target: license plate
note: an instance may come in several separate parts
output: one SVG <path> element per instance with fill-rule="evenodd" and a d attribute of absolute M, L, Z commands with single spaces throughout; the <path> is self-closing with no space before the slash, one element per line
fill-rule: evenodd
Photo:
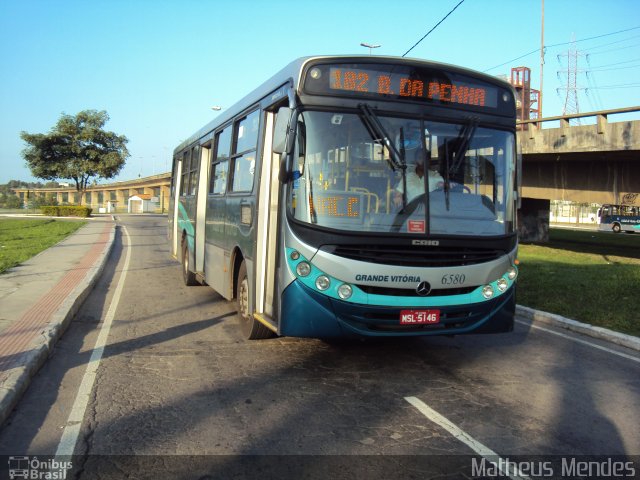
<path fill-rule="evenodd" d="M 440 310 L 402 310 L 400 313 L 400 324 L 403 325 L 436 324 L 440 322 Z"/>

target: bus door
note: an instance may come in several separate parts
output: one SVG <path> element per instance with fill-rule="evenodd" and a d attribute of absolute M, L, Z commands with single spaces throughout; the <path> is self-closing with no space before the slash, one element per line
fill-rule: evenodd
<path fill-rule="evenodd" d="M 230 286 L 229 260 L 230 256 L 225 238 L 225 228 L 227 207 L 226 202 L 226 197 L 229 172 L 229 157 L 231 148 L 232 132 L 233 125 L 228 125 L 215 134 L 211 163 L 206 214 L 205 265 L 205 278 L 210 287 L 227 299 L 232 299 L 232 290 Z"/>
<path fill-rule="evenodd" d="M 256 202 L 256 193 L 258 189 L 258 183 L 255 179 L 257 164 L 257 148 L 260 129 L 260 117 L 261 111 L 258 109 L 236 119 L 233 126 L 233 135 L 229 167 L 229 181 L 226 202 L 225 238 L 227 252 L 234 258 L 229 258 L 231 268 L 237 252 L 243 256 L 246 266 L 249 279 L 256 277 L 254 252 L 256 245 L 256 217 L 258 213 Z M 250 307 L 254 307 L 254 298 L 249 298 Z"/>
<path fill-rule="evenodd" d="M 169 214 L 169 233 L 171 240 L 171 255 L 178 258 L 179 240 L 178 224 L 179 212 L 180 193 L 182 188 L 182 172 L 183 164 L 181 155 L 176 155 L 174 158 L 173 172 L 172 177 L 172 185 Z"/>
<path fill-rule="evenodd" d="M 200 150 L 200 162 L 198 180 L 196 203 L 196 214 L 194 247 L 195 267 L 195 272 L 202 274 L 204 273 L 205 241 L 206 214 L 209 171 L 209 167 L 211 163 L 211 140 L 202 143 Z"/>
<path fill-rule="evenodd" d="M 278 178 L 280 155 L 272 153 L 273 126 L 275 119 L 275 113 L 267 111 L 265 121 L 265 139 L 261 156 L 263 160 L 260 179 L 258 204 L 260 205 L 257 221 L 257 239 L 256 284 L 256 298 L 255 311 L 260 314 L 264 314 L 269 317 L 274 318 L 274 296 L 276 272 L 278 228 L 278 202 L 280 185 Z"/>

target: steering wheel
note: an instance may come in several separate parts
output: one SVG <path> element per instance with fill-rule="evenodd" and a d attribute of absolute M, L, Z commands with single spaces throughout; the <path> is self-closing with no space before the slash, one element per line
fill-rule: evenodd
<path fill-rule="evenodd" d="M 423 204 L 427 195 L 426 193 L 422 193 L 416 197 L 406 204 L 406 206 L 399 211 L 394 218 L 393 223 L 391 227 L 391 232 L 399 232 L 401 227 L 406 219 L 417 209 L 420 204 Z"/>
<path fill-rule="evenodd" d="M 462 190 L 466 193 L 472 194 L 470 187 L 464 184 L 454 183 L 452 183 L 450 190 L 451 191 L 457 191 Z M 434 189 L 433 192 L 437 192 L 445 190 L 444 189 L 444 185 L 441 185 Z"/>

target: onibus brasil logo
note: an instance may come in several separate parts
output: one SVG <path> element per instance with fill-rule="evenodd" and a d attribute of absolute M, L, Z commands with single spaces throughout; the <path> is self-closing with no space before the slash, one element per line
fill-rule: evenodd
<path fill-rule="evenodd" d="M 45 460 L 39 460 L 38 457 L 18 456 L 9 456 L 8 462 L 9 476 L 10 480 L 17 479 L 52 480 L 65 480 L 67 477 L 67 473 L 72 467 L 72 461 L 61 461 L 54 458 L 49 458 Z"/>

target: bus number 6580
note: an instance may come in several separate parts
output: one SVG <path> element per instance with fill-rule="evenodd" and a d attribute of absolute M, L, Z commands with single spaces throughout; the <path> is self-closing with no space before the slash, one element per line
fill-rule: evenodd
<path fill-rule="evenodd" d="M 460 285 L 464 283 L 465 281 L 465 275 L 463 274 L 447 274 L 442 277 L 441 282 L 442 285 Z"/>

